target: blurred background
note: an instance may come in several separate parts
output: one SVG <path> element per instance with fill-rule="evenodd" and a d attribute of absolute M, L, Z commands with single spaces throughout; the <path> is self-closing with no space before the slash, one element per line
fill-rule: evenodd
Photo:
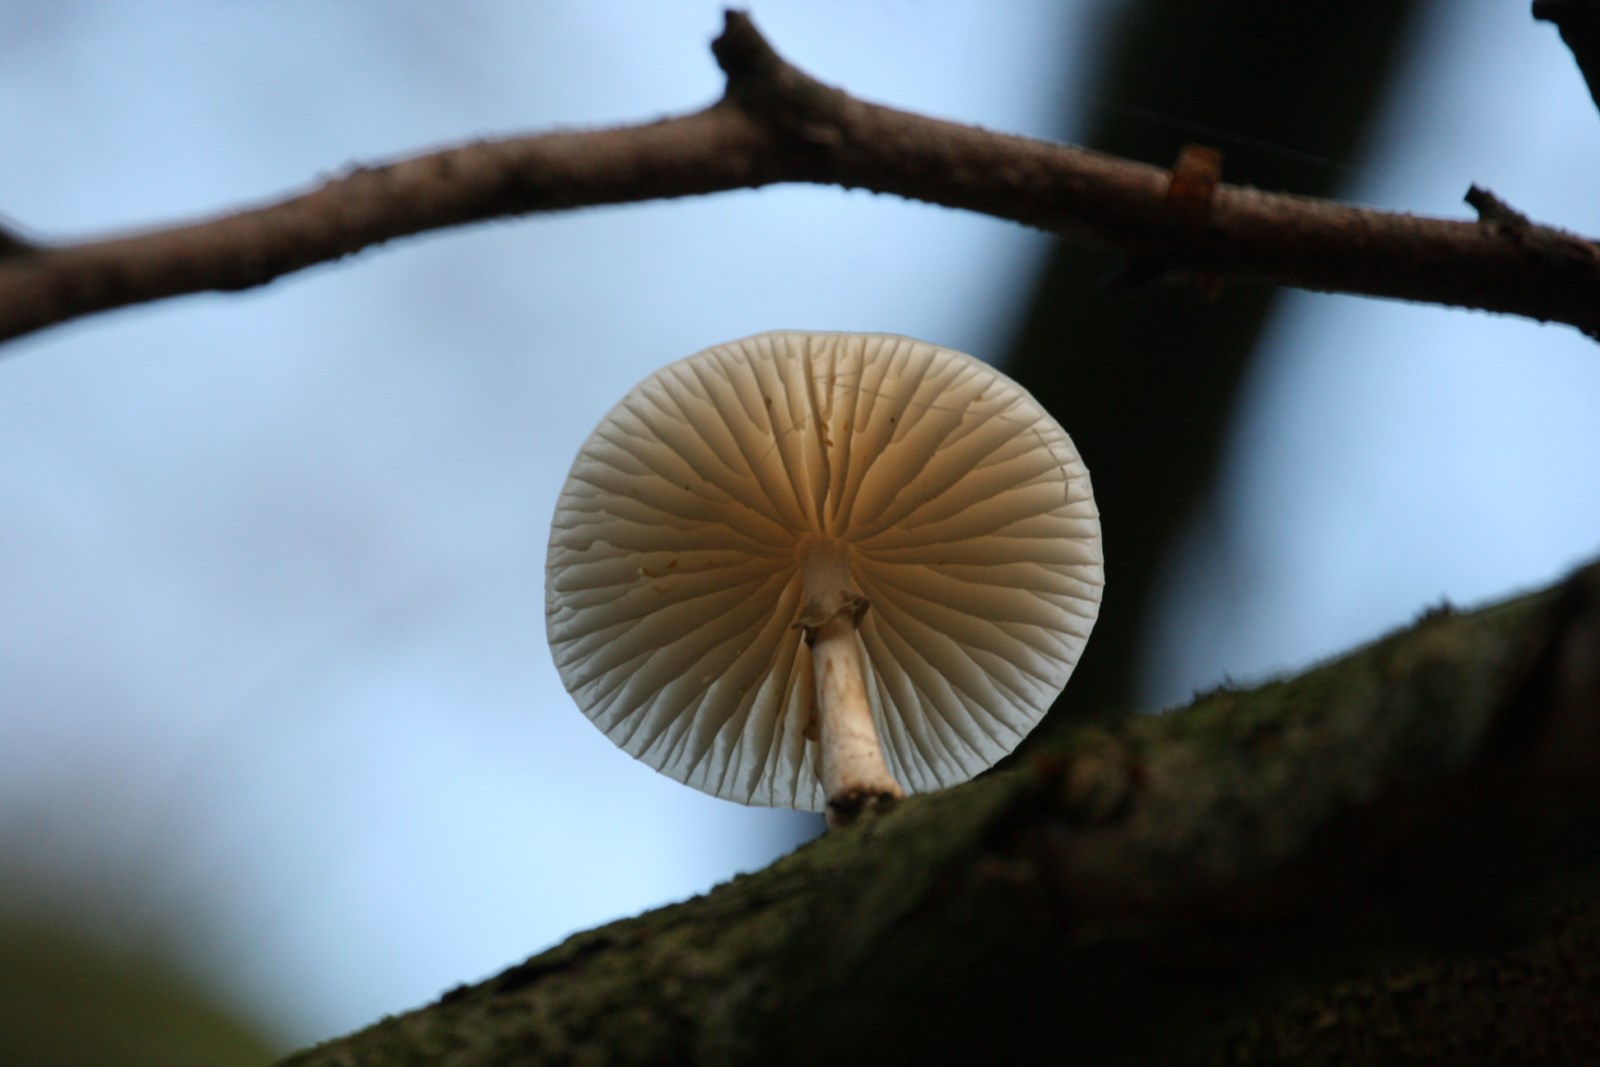
<path fill-rule="evenodd" d="M 785 188 L 507 222 L 414 239 L 244 295 L 194 297 L 92 318 L 0 349 L 0 1041 L 23 1063 L 246 1063 L 354 1028 L 490 974 L 580 929 L 693 894 L 785 852 L 820 828 L 813 816 L 738 807 L 699 795 L 626 758 L 575 710 L 552 668 L 542 629 L 542 572 L 549 517 L 571 458 L 595 422 L 638 378 L 705 345 L 776 327 L 902 332 L 981 355 L 1023 380 L 1073 433 L 1094 474 L 1104 519 L 1109 587 L 1102 623 L 1056 716 L 1174 705 L 1195 689 L 1298 667 L 1399 625 L 1441 600 L 1468 604 L 1552 579 L 1600 549 L 1600 350 L 1571 330 L 1472 313 L 1230 284 L 1212 301 L 1175 286 L 1109 297 L 1096 286 L 1116 262 L 1004 223 L 857 192 Z M 1218 145 L 1228 180 L 1461 219 L 1468 183 L 1483 184 L 1541 222 L 1599 232 L 1600 120 L 1556 31 L 1501 0 L 1286 5 L 1268 1 L 755 1 L 753 15 L 780 51 L 813 74 L 867 98 L 1000 129 L 1085 142 L 1164 165 L 1186 141 Z M 295 190 L 343 168 L 479 136 L 640 120 L 709 103 L 722 85 L 706 46 L 721 26 L 718 3 L 130 2 L 0 2 L 0 215 L 36 239 L 71 239 L 229 210 Z"/>

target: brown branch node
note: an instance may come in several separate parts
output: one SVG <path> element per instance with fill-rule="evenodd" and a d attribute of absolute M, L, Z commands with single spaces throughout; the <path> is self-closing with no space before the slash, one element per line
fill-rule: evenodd
<path fill-rule="evenodd" d="M 1529 217 L 1515 209 L 1488 189 L 1472 184 L 1463 198 L 1465 202 L 1474 208 L 1479 217 L 1479 221 L 1486 224 L 1495 223 L 1517 228 L 1531 228 L 1533 224 Z"/>
<path fill-rule="evenodd" d="M 786 61 L 766 40 L 745 11 L 725 10 L 724 30 L 712 43 L 712 52 L 727 78 L 724 102 L 742 110 L 761 125 L 781 136 L 789 148 L 804 151 L 835 146 L 841 141 L 842 114 L 850 98 L 843 90 L 828 86 Z"/>
<path fill-rule="evenodd" d="M 727 76 L 729 91 L 736 91 L 747 84 L 774 84 L 789 76 L 806 77 L 782 58 L 758 30 L 746 11 L 728 8 L 724 13 L 724 30 L 711 44 L 713 54 L 720 68 Z"/>

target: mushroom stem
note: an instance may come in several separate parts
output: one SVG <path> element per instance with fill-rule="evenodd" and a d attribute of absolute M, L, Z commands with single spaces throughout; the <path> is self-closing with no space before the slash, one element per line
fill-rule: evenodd
<path fill-rule="evenodd" d="M 857 624 L 869 604 L 852 586 L 843 544 L 819 540 L 807 545 L 804 569 L 805 604 L 801 620 L 811 651 L 814 672 L 815 712 L 820 735 L 820 765 L 830 827 L 848 824 L 864 809 L 880 806 L 905 795 L 886 765 L 867 693 L 862 651 L 857 635 Z"/>
<path fill-rule="evenodd" d="M 830 826 L 845 825 L 864 809 L 904 795 L 886 765 L 867 696 L 854 616 L 840 613 L 816 629 L 812 649 L 818 717 L 820 721 L 821 769 Z"/>

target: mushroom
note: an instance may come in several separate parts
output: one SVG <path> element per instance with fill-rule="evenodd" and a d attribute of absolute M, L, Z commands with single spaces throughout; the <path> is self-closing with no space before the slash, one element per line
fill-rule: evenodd
<path fill-rule="evenodd" d="M 898 335 L 774 331 L 706 349 L 663 368 L 638 385 L 600 422 L 578 454 L 557 504 L 546 562 L 546 627 L 558 673 L 583 712 L 618 746 L 655 769 L 713 795 L 745 803 L 827 811 L 834 826 L 900 796 L 966 781 L 1012 750 L 1046 712 L 1072 672 L 1098 613 L 1103 577 L 1099 522 L 1087 471 L 1067 434 L 1021 386 L 971 356 Z"/>

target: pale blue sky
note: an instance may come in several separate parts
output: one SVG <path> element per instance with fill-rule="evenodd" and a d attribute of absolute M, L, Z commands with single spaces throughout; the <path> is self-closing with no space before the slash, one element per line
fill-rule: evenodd
<path fill-rule="evenodd" d="M 811 822 L 705 798 L 626 758 L 570 706 L 543 643 L 542 571 L 549 516 L 568 462 L 594 423 L 639 377 L 707 344 L 778 326 L 901 332 L 993 358 L 1027 295 L 1044 239 L 1009 225 L 861 193 L 782 188 L 504 223 L 422 238 L 240 296 L 196 297 L 100 317 L 11 345 L 0 368 L 0 857 L 30 874 L 23 892 L 81 912 L 110 939 L 172 943 L 188 968 L 292 1043 L 330 1036 L 498 970 L 578 929 L 701 891 L 788 848 Z M 304 3 L 17 4 L 0 10 L 0 212 L 43 237 L 81 235 L 227 209 L 301 186 L 345 166 L 474 136 L 645 118 L 701 105 L 721 88 L 706 45 L 721 23 L 716 3 Z M 1472 600 L 1550 577 L 1600 545 L 1600 352 L 1570 331 L 1429 308 L 1304 295 L 1273 325 L 1274 356 L 1253 382 L 1249 416 L 1231 448 L 1234 482 L 1177 578 L 1152 704 L 1218 679 L 1295 665 L 1402 622 L 1440 596 Z M 1436 5 L 1440 30 L 1415 64 L 1356 195 L 1381 205 L 1464 218 L 1460 192 L 1477 180 L 1537 217 L 1595 232 L 1600 125 L 1554 31 L 1529 24 L 1521 5 L 1461 1 Z M 1060 129 L 1083 58 L 1069 44 L 1106 4 L 810 3 L 757 3 L 755 17 L 784 52 L 825 80 L 913 109 L 1046 136 Z"/>

